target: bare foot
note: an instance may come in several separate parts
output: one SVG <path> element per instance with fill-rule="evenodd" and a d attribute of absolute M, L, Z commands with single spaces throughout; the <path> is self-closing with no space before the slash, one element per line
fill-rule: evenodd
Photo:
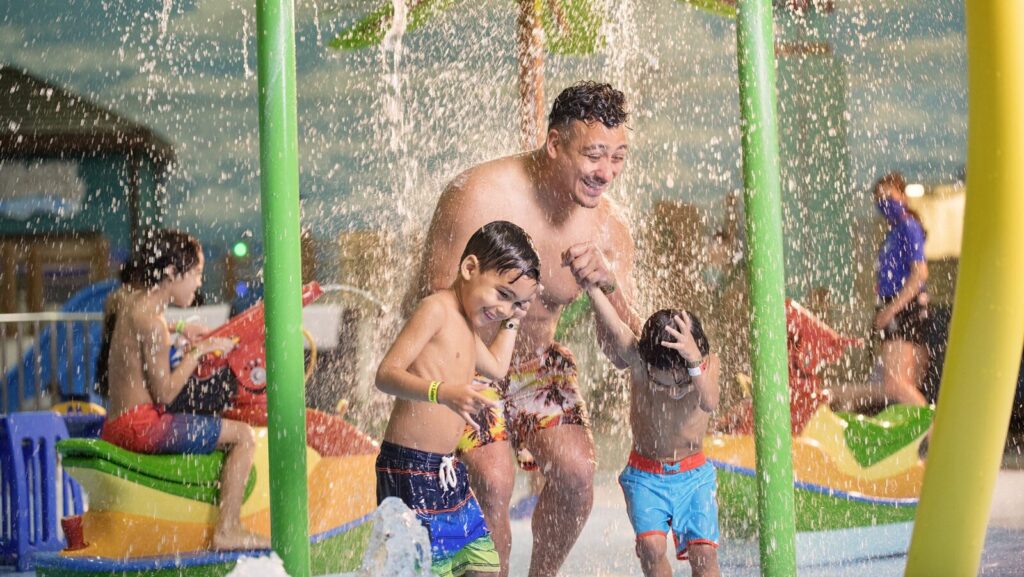
<path fill-rule="evenodd" d="M 259 534 L 251 532 L 240 527 L 232 530 L 218 530 L 213 536 L 211 545 L 213 550 L 228 551 L 226 550 L 267 549 L 271 549 L 271 543 L 269 538 Z"/>

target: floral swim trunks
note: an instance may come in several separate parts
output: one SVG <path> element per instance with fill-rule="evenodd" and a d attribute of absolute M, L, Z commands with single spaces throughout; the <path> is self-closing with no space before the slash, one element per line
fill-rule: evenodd
<path fill-rule="evenodd" d="M 510 441 L 517 453 L 520 465 L 528 470 L 536 467 L 522 445 L 524 439 L 535 432 L 561 425 L 580 425 L 589 428 L 589 417 L 577 381 L 577 366 L 571 351 L 560 344 L 552 343 L 541 355 L 511 366 L 507 378 L 494 382 L 477 374 L 476 381 L 490 386 L 484 394 L 490 398 L 502 401 L 502 406 L 483 410 L 475 418 L 482 428 L 479 432 L 467 425 L 458 446 L 458 451 L 465 452 L 497 441 Z"/>

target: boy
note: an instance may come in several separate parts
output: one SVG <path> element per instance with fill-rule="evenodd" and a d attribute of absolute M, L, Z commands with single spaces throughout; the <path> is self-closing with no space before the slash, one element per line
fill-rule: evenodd
<path fill-rule="evenodd" d="M 647 319 L 639 339 L 620 319 L 608 298 L 597 285 L 586 287 L 599 323 L 608 330 L 617 353 L 628 362 L 631 379 L 631 400 L 630 421 L 633 438 L 633 448 L 627 466 L 619 478 L 626 500 L 628 514 L 636 535 L 636 550 L 646 577 L 668 577 L 673 573 L 666 557 L 666 535 L 671 528 L 678 560 L 689 559 L 694 577 L 720 576 L 716 551 L 719 534 L 717 514 L 715 469 L 705 459 L 701 449 L 711 413 L 716 409 L 719 398 L 717 357 L 709 356 L 709 344 L 698 319 L 693 315 L 673 310 L 661 310 Z"/>
<path fill-rule="evenodd" d="M 379 390 L 397 397 L 376 464 L 378 503 L 390 496 L 398 497 L 414 510 L 431 535 L 432 573 L 443 576 L 473 575 L 499 572 L 500 561 L 478 505 L 470 490 L 465 466 L 454 459 L 454 452 L 466 423 L 478 427 L 471 416 L 495 404 L 484 393 L 486 385 L 472 383 L 475 372 L 496 380 L 505 377 L 510 363 L 519 324 L 539 290 L 539 258 L 528 235 L 515 224 L 497 220 L 482 227 L 469 240 L 461 258 L 457 277 L 450 288 L 425 296 L 383 359 L 375 377 Z M 482 341 L 478 331 L 496 323 L 502 323 L 489 349 Z"/>

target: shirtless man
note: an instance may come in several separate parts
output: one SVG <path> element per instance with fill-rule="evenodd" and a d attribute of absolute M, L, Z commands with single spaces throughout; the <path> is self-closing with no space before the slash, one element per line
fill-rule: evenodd
<path fill-rule="evenodd" d="M 483 163 L 454 178 L 439 199 L 428 234 L 423 264 L 414 290 L 419 297 L 451 285 L 462 248 L 472 233 L 488 222 L 505 219 L 522 227 L 532 237 L 544 266 L 541 282 L 545 290 L 523 320 L 508 378 L 492 384 L 505 409 L 484 415 L 480 433 L 469 428 L 460 449 L 470 471 L 471 483 L 492 533 L 502 564 L 502 577 L 507 576 L 511 537 L 508 513 L 514 482 L 514 470 L 508 446 L 529 449 L 547 480 L 533 515 L 533 552 L 529 576 L 554 576 L 561 567 L 590 513 L 593 499 L 594 448 L 585 405 L 576 383 L 576 365 L 571 353 L 553 340 L 561 308 L 578 298 L 581 286 L 600 285 L 622 319 L 637 331 L 640 323 L 630 309 L 634 290 L 631 278 L 635 248 L 624 218 L 604 194 L 624 167 L 628 146 L 624 95 L 607 84 L 584 82 L 564 90 L 553 103 L 545 144 L 536 150 Z M 626 366 L 615 353 L 605 332 L 598 330 L 603 349 L 616 366 Z M 493 334 L 482 335 L 488 343 Z"/>

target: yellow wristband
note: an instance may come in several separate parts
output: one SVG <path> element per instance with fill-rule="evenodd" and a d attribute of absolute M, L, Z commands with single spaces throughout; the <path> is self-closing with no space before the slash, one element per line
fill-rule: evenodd
<path fill-rule="evenodd" d="M 443 383 L 440 381 L 431 381 L 428 391 L 428 401 L 432 403 L 438 403 L 438 392 L 440 387 Z"/>
<path fill-rule="evenodd" d="M 179 334 L 183 334 L 186 324 L 185 320 L 182 319 L 177 321 L 175 325 L 174 332 L 178 333 Z"/>

